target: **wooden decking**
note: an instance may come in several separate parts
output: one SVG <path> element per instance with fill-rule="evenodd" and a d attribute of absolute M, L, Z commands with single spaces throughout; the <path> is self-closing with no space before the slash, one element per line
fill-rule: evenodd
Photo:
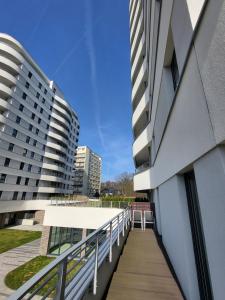
<path fill-rule="evenodd" d="M 169 269 L 165 259 L 158 245 L 154 234 L 152 230 L 141 231 L 140 229 L 136 229 L 130 232 L 128 239 L 118 265 L 116 272 L 114 273 L 107 297 L 107 300 L 140 300 L 145 299 L 160 300 L 183 299 L 179 289 Z"/>

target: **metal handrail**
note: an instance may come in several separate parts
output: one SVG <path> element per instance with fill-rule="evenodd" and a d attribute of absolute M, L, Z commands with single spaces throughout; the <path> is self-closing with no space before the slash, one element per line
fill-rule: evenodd
<path fill-rule="evenodd" d="M 92 201 L 82 201 L 74 200 L 56 199 L 52 198 L 51 201 L 51 205 L 54 206 L 64 206 L 83 207 L 102 208 L 119 208 L 123 209 L 128 207 L 129 205 L 129 201 L 110 201 L 106 200 Z"/>
<path fill-rule="evenodd" d="M 50 296 L 54 299 L 58 300 L 69 299 L 81 299 L 93 280 L 93 294 L 97 294 L 97 286 L 98 270 L 106 257 L 109 256 L 109 262 L 112 263 L 113 254 L 112 247 L 116 242 L 118 247 L 120 244 L 120 235 L 124 236 L 125 232 L 131 220 L 130 208 L 128 207 L 78 243 L 67 250 L 35 275 L 23 285 L 8 298 L 9 300 L 30 299 L 37 295 L 41 295 L 43 300 Z M 54 281 L 52 286 L 47 286 L 51 280 Z M 80 267 L 78 271 L 76 271 L 76 267 Z"/>

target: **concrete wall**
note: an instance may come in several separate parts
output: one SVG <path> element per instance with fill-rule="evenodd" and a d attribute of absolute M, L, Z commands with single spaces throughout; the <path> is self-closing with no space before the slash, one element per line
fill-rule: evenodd
<path fill-rule="evenodd" d="M 97 229 L 103 225 L 122 211 L 122 209 L 112 208 L 99 208 L 77 207 L 60 207 L 48 206 L 46 208 L 44 220 L 43 225 L 46 226 L 69 227 L 70 228 L 78 228 Z"/>
<path fill-rule="evenodd" d="M 162 240 L 182 288 L 185 295 L 189 300 L 195 300 L 199 299 L 197 278 L 194 255 L 189 217 L 187 203 L 185 187 L 182 176 L 175 176 L 170 179 L 159 187 L 159 196 L 160 212 L 161 228 Z M 158 206 L 156 206 L 156 210 L 159 210 Z"/>
<path fill-rule="evenodd" d="M 206 103 L 204 93 L 197 65 L 196 55 L 193 49 L 190 55 L 189 61 L 184 74 L 181 85 L 178 91 L 175 104 L 171 113 L 155 163 L 152 174 L 153 186 L 157 186 L 186 167 L 215 146 L 215 141 Z"/>
<path fill-rule="evenodd" d="M 27 200 L 21 201 L 23 200 L 18 200 L 16 201 L 0 201 L 0 213 L 11 212 L 18 211 L 37 210 L 45 210 L 46 207 L 51 204 L 50 200 Z"/>
<path fill-rule="evenodd" d="M 209 268 L 214 297 L 217 300 L 224 299 L 225 291 L 225 287 L 224 283 L 225 273 L 225 218 L 225 146 L 215 149 L 200 159 L 194 164 L 194 168 L 196 180 L 203 227 L 208 259 Z"/>

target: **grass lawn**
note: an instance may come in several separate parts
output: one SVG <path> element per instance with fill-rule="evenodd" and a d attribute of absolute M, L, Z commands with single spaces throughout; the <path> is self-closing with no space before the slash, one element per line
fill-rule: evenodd
<path fill-rule="evenodd" d="M 24 244 L 32 241 L 36 239 L 40 238 L 42 233 L 38 231 L 27 231 L 23 230 L 5 229 L 0 229 L 0 253 L 4 252 Z"/>
<path fill-rule="evenodd" d="M 37 256 L 28 262 L 20 266 L 14 270 L 8 273 L 5 278 L 5 284 L 10 288 L 15 290 L 17 289 L 32 277 L 39 271 L 48 264 L 56 258 L 44 256 Z M 48 290 L 56 284 L 57 278 L 55 275 L 39 292 L 38 294 L 40 295 L 44 295 Z M 75 267 L 75 269 L 71 271 L 67 277 L 67 279 L 73 278 L 71 277 L 75 275 L 75 273 L 81 268 L 82 264 L 81 262 L 79 265 Z M 67 269 L 72 267 L 75 263 L 75 261 L 70 261 Z M 50 294 L 50 297 L 53 297 L 55 295 L 55 291 Z M 47 276 L 48 276 L 54 272 L 56 272 L 54 268 Z M 44 281 L 40 281 L 35 287 L 36 288 Z"/>

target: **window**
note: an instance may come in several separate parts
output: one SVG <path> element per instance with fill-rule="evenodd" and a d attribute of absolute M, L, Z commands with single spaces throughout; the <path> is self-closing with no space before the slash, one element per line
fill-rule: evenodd
<path fill-rule="evenodd" d="M 42 101 L 43 105 L 45 102 L 45 98 L 43 98 Z"/>
<path fill-rule="evenodd" d="M 42 123 L 41 122 L 41 118 L 38 119 L 38 124 Z"/>
<path fill-rule="evenodd" d="M 22 97 L 25 101 L 27 97 L 27 94 L 25 93 L 24 94 L 23 92 Z"/>
<path fill-rule="evenodd" d="M 30 178 L 26 178 L 25 181 L 25 185 L 28 185 L 29 179 Z"/>
<path fill-rule="evenodd" d="M 174 50 L 171 62 L 171 67 L 170 65 L 171 71 L 173 81 L 173 85 L 175 91 L 176 90 L 179 80 L 179 72 L 177 62 L 175 50 Z"/>
<path fill-rule="evenodd" d="M 17 184 L 18 186 L 21 182 L 21 176 L 17 177 L 16 185 Z"/>
<path fill-rule="evenodd" d="M 26 192 L 24 192 L 23 191 L 21 200 L 25 200 L 26 196 Z"/>
<path fill-rule="evenodd" d="M 20 170 L 23 170 L 24 166 L 24 162 L 21 162 L 20 165 Z"/>
<path fill-rule="evenodd" d="M 20 111 L 22 112 L 24 108 L 25 107 L 21 104 L 20 103 L 19 110 Z"/>
<path fill-rule="evenodd" d="M 4 163 L 4 167 L 8 167 L 10 163 L 10 159 L 8 158 L 6 158 Z"/>
<path fill-rule="evenodd" d="M 34 152 L 31 152 L 31 153 L 30 157 L 33 158 L 34 158 Z"/>
<path fill-rule="evenodd" d="M 9 149 L 7 150 L 12 152 L 14 147 L 14 144 L 12 143 L 10 143 L 8 148 Z"/>
<path fill-rule="evenodd" d="M 49 115 L 48 118 L 49 121 L 51 119 L 51 115 Z"/>
<path fill-rule="evenodd" d="M 17 200 L 18 194 L 18 192 L 14 192 L 13 197 L 12 201 L 13 200 Z"/>
<path fill-rule="evenodd" d="M 30 137 L 28 135 L 26 138 L 26 143 L 30 144 L 29 143 L 30 141 Z"/>
<path fill-rule="evenodd" d="M 44 94 L 47 94 L 47 89 L 45 87 L 44 92 Z"/>
<path fill-rule="evenodd" d="M 32 131 L 33 125 L 31 123 L 29 126 L 29 131 Z"/>
<path fill-rule="evenodd" d="M 36 133 L 38 136 L 39 131 L 38 127 L 37 129 L 36 127 Z"/>
<path fill-rule="evenodd" d="M 47 134 L 45 134 L 45 140 L 47 140 Z"/>
<path fill-rule="evenodd" d="M 35 101 L 34 106 L 35 110 L 36 109 L 38 105 L 37 104 Z"/>
<path fill-rule="evenodd" d="M 38 91 L 36 94 L 36 98 L 39 99 L 40 95 L 40 93 Z"/>
<path fill-rule="evenodd" d="M 32 165 L 30 163 L 28 166 L 28 172 L 31 172 Z"/>
<path fill-rule="evenodd" d="M 56 88 L 53 88 L 53 93 L 56 93 Z"/>
<path fill-rule="evenodd" d="M 37 141 L 35 139 L 33 142 L 33 146 L 36 146 L 37 145 Z"/>
<path fill-rule="evenodd" d="M 54 97 L 52 97 L 52 102 L 54 102 Z"/>
<path fill-rule="evenodd" d="M 51 105 L 50 107 L 50 111 L 52 111 L 53 107 Z"/>
<path fill-rule="evenodd" d="M 25 157 L 27 153 L 27 149 L 25 147 L 23 150 L 23 156 Z"/>
<path fill-rule="evenodd" d="M 40 81 L 38 86 L 41 90 L 42 86 L 42 83 L 41 85 Z"/>
<path fill-rule="evenodd" d="M 2 192 L 2 191 L 0 191 L 0 198 L 1 200 Z"/>
<path fill-rule="evenodd" d="M 40 180 L 36 180 L 36 187 L 38 187 L 39 181 Z"/>
<path fill-rule="evenodd" d="M 36 199 L 37 197 L 37 193 L 35 191 L 33 194 L 33 199 Z"/>
<path fill-rule="evenodd" d="M 43 108 L 41 108 L 40 111 L 40 113 L 43 113 Z"/>
<path fill-rule="evenodd" d="M 33 112 L 31 118 L 32 119 L 34 120 L 35 118 L 35 114 Z"/>
<path fill-rule="evenodd" d="M 44 152 L 45 148 L 45 145 L 43 145 L 42 149 Z"/>
<path fill-rule="evenodd" d="M 13 129 L 12 136 L 15 137 L 17 136 L 17 130 L 15 129 Z"/>
<path fill-rule="evenodd" d="M 0 183 L 5 183 L 6 178 L 6 174 L 0 174 Z"/>
<path fill-rule="evenodd" d="M 29 70 L 28 77 L 31 78 L 32 78 L 32 74 Z"/>
<path fill-rule="evenodd" d="M 26 82 L 25 86 L 28 90 L 30 85 L 28 82 Z"/>
<path fill-rule="evenodd" d="M 47 124 L 46 127 L 47 131 L 49 128 L 49 124 Z"/>
<path fill-rule="evenodd" d="M 21 119 L 18 115 L 16 118 L 16 123 L 19 124 L 20 124 Z"/>

